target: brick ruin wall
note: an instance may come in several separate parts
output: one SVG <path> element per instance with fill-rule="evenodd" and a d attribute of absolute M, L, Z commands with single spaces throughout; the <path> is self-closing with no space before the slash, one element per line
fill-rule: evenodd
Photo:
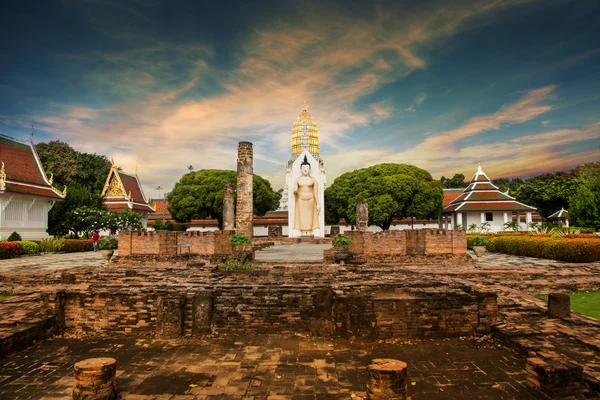
<path fill-rule="evenodd" d="M 188 249 L 176 247 L 179 245 L 191 244 L 190 252 L 195 255 L 216 256 L 226 256 L 232 254 L 232 249 L 229 237 L 233 231 L 216 231 L 202 232 L 198 231 L 178 232 L 163 231 L 145 232 L 125 231 L 119 232 L 119 257 L 144 256 L 156 256 L 173 257 L 180 253 L 186 254 Z"/>
<path fill-rule="evenodd" d="M 412 289 L 391 287 L 383 295 L 371 287 L 355 287 L 335 290 L 330 286 L 305 286 L 293 284 L 245 285 L 208 288 L 194 292 L 180 293 L 173 291 L 135 290 L 94 290 L 83 292 L 66 292 L 62 314 L 67 331 L 95 335 L 129 334 L 134 335 L 162 335 L 165 324 L 180 334 L 169 334 L 165 337 L 176 337 L 199 333 L 229 333 L 254 334 L 275 333 L 280 334 L 309 333 L 318 336 L 350 338 L 359 337 L 374 339 L 458 336 L 489 331 L 497 313 L 496 294 L 483 292 L 469 293 L 462 290 L 431 288 Z M 165 323 L 165 318 L 176 319 Z"/>
<path fill-rule="evenodd" d="M 407 261 L 414 262 L 418 259 L 425 261 L 429 258 L 436 261 L 470 262 L 471 258 L 467 254 L 466 235 L 464 231 L 440 229 L 417 229 L 413 230 L 389 230 L 378 232 L 349 231 L 344 233 L 353 241 L 348 247 L 352 263 L 381 262 L 403 262 Z M 333 260 L 334 250 L 325 250 L 324 260 Z"/>

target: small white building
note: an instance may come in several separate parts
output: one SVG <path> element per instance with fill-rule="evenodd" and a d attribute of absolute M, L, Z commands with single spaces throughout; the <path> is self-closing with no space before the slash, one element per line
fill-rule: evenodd
<path fill-rule="evenodd" d="M 461 229 L 466 230 L 474 224 L 479 228 L 489 225 L 489 232 L 495 232 L 505 230 L 505 224 L 513 221 L 513 215 L 516 215 L 516 220 L 519 224 L 519 230 L 529 230 L 532 219 L 532 215 L 536 208 L 521 203 L 506 193 L 501 192 L 490 180 L 479 165 L 477 171 L 470 184 L 461 195 L 444 208 L 442 218 L 440 222 L 440 227 L 450 229 L 460 226 Z M 522 215 L 526 216 L 523 221 Z"/>
<path fill-rule="evenodd" d="M 23 240 L 35 240 L 50 237 L 46 231 L 48 227 L 48 213 L 55 203 L 64 199 L 67 190 L 60 191 L 52 186 L 52 179 L 47 177 L 32 141 L 27 143 L 0 134 L 0 240 L 6 240 L 12 232 L 17 232 Z"/>

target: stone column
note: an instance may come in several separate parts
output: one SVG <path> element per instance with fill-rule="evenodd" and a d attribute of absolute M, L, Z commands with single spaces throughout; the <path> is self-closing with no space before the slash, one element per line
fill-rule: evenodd
<path fill-rule="evenodd" d="M 463 222 L 462 213 L 458 212 L 460 213 L 456 213 L 456 225 L 461 225 L 461 229 L 464 229 Z"/>
<path fill-rule="evenodd" d="M 483 212 L 480 213 L 480 218 L 481 224 L 485 223 L 486 222 L 485 219 L 485 213 Z"/>
<path fill-rule="evenodd" d="M 237 175 L 237 199 L 235 225 L 236 233 L 244 234 L 249 238 L 253 238 L 253 146 L 251 142 L 239 142 L 238 152 Z"/>
<path fill-rule="evenodd" d="M 548 297 L 548 316 L 554 318 L 565 318 L 570 316 L 570 296 L 565 294 L 555 293 L 551 293 Z"/>
<path fill-rule="evenodd" d="M 374 400 L 398 400 L 407 398 L 407 365 L 405 362 L 393 359 L 374 359 L 371 364 L 367 366 L 367 399 Z"/>
<path fill-rule="evenodd" d="M 532 213 L 530 212 L 526 212 L 526 223 L 527 225 L 526 230 L 530 231 L 530 225 L 528 225 L 532 223 Z"/>
<path fill-rule="evenodd" d="M 368 203 L 359 198 L 356 204 L 356 226 L 358 231 L 364 232 L 368 231 Z"/>
<path fill-rule="evenodd" d="M 111 400 L 117 398 L 116 383 L 116 359 L 104 357 L 102 358 L 92 358 L 77 362 L 74 366 L 74 375 L 75 383 L 72 394 L 73 400 Z"/>
<path fill-rule="evenodd" d="M 234 221 L 234 200 L 233 185 L 230 183 L 226 183 L 224 186 L 223 211 L 223 230 L 235 230 Z"/>
<path fill-rule="evenodd" d="M 178 338 L 182 336 L 184 323 L 184 311 L 185 297 L 179 296 L 159 296 L 157 303 L 157 314 L 156 327 L 157 337 L 164 339 Z"/>
<path fill-rule="evenodd" d="M 508 223 L 508 213 L 506 212 L 504 212 L 503 215 L 504 224 Z"/>

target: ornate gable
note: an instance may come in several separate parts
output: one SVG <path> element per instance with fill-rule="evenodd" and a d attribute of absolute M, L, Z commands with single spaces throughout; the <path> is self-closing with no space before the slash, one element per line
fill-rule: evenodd
<path fill-rule="evenodd" d="M 101 195 L 108 199 L 120 199 L 128 201 L 132 200 L 131 199 L 131 193 L 127 193 L 123 184 L 121 180 L 119 172 L 116 166 L 113 162 Z"/>

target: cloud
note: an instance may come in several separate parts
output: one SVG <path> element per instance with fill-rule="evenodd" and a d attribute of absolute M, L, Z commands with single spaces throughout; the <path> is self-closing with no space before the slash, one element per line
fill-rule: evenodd
<path fill-rule="evenodd" d="M 304 99 L 311 104 L 311 112 L 320 129 L 321 139 L 333 152 L 325 158 L 333 177 L 349 168 L 360 167 L 359 163 L 380 162 L 389 150 L 352 150 L 353 141 L 348 132 L 382 122 L 394 115 L 395 107 L 389 100 L 370 97 L 387 85 L 400 81 L 414 72 L 429 67 L 427 53 L 432 45 L 447 39 L 469 25 L 477 17 L 521 1 L 494 1 L 483 3 L 465 1 L 450 5 L 441 2 L 435 14 L 426 9 L 407 11 L 398 6 L 398 10 L 379 11 L 375 17 L 351 16 L 334 9 L 305 10 L 302 5 L 298 6 L 298 15 L 288 20 L 280 19 L 250 31 L 243 41 L 234 45 L 230 64 L 224 66 L 215 60 L 216 49 L 205 43 L 173 41 L 159 35 L 142 38 L 127 28 L 125 37 L 145 45 L 127 47 L 118 51 L 90 51 L 58 55 L 57 59 L 65 64 L 84 68 L 88 72 L 81 78 L 82 90 L 99 95 L 98 107 L 81 104 L 55 104 L 62 112 L 25 116 L 53 137 L 69 142 L 77 149 L 111 156 L 126 170 L 133 171 L 137 164 L 146 189 L 160 185 L 168 189 L 185 171 L 185 165 L 192 164 L 197 168 L 235 168 L 237 140 L 254 141 L 257 160 L 264 161 L 256 172 L 268 176 L 283 176 L 282 166 L 290 156 L 291 125 L 300 111 L 300 104 Z M 507 106 L 490 116 L 473 118 L 457 129 L 430 136 L 414 152 L 421 158 L 466 137 L 530 119 L 551 109 L 542 104 L 555 87 L 546 87 L 530 93 L 520 102 Z M 151 32 L 152 21 L 136 7 L 124 11 L 146 24 L 144 32 Z M 421 93 L 406 111 L 413 111 L 426 100 L 426 93 Z M 93 25 L 100 32 L 108 32 L 95 17 Z M 411 160 L 411 154 L 405 153 L 400 159 Z M 276 187 L 283 185 L 282 180 L 272 184 Z M 111 39 L 118 40 L 119 35 L 110 34 Z"/>

